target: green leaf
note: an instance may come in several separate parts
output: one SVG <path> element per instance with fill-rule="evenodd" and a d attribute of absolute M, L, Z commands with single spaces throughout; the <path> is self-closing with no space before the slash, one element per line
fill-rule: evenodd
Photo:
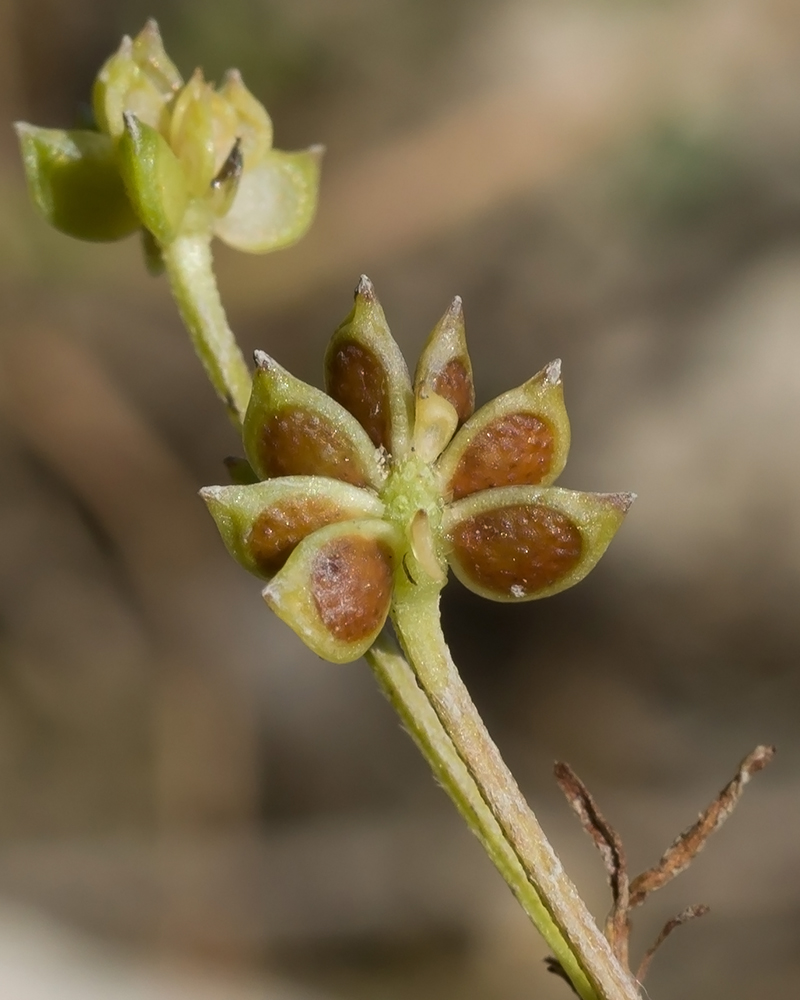
<path fill-rule="evenodd" d="M 111 241 L 123 238 L 139 228 L 140 222 L 128 198 L 115 158 L 113 141 L 107 136 L 93 131 L 45 129 L 18 122 L 15 127 L 20 141 L 24 166 L 32 199 L 49 223 L 64 233 L 80 239 L 95 241 Z"/>
<path fill-rule="evenodd" d="M 160 133 L 131 114 L 125 114 L 126 128 L 119 145 L 119 162 L 126 189 L 142 223 L 162 246 L 171 243 L 178 234 L 189 200 L 188 188 L 182 165 Z"/>
<path fill-rule="evenodd" d="M 322 147 L 316 146 L 304 151 L 290 153 L 277 150 L 269 151 L 262 161 L 250 167 L 246 161 L 236 197 L 229 212 L 215 223 L 215 234 L 231 247 L 249 252 L 262 253 L 288 246 L 301 238 L 311 225 L 317 206 Z"/>

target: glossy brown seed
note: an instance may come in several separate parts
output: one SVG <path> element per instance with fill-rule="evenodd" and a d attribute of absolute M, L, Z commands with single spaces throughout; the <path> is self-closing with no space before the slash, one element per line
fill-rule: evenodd
<path fill-rule="evenodd" d="M 261 571 L 268 576 L 272 576 L 280 570 L 297 544 L 313 531 L 348 515 L 334 502 L 318 498 L 288 499 L 283 503 L 270 507 L 255 520 L 248 539 L 248 546 L 253 559 Z"/>
<path fill-rule="evenodd" d="M 485 512 L 466 519 L 451 532 L 453 555 L 463 570 L 478 586 L 504 597 L 522 598 L 557 583 L 578 564 L 582 551 L 582 539 L 578 527 L 562 513 L 542 505 L 518 504 Z"/>
<path fill-rule="evenodd" d="M 376 631 L 382 624 L 387 614 L 392 588 L 392 564 L 391 553 L 387 546 L 375 540 L 354 535 L 333 540 L 318 553 L 312 566 L 311 577 L 312 594 L 318 612 L 325 626 L 336 639 L 346 642 L 362 641 Z"/>
<path fill-rule="evenodd" d="M 390 412 L 388 382 L 383 366 L 374 353 L 362 345 L 351 342 L 338 345 L 326 360 L 326 385 L 328 393 L 357 419 L 375 445 L 390 450 Z"/>
<path fill-rule="evenodd" d="M 272 415 L 263 428 L 259 442 L 259 456 L 266 478 L 291 475 L 315 475 L 333 478 L 358 486 L 366 486 L 368 482 L 356 452 L 350 441 L 327 420 L 312 412 L 298 408 L 286 408 Z"/>
<path fill-rule="evenodd" d="M 455 408 L 459 421 L 459 425 L 463 424 L 472 414 L 474 407 L 474 392 L 473 383 L 468 368 L 460 358 L 452 358 L 436 375 L 432 381 L 433 391 L 447 400 Z"/>
<path fill-rule="evenodd" d="M 461 456 L 448 486 L 453 498 L 457 499 L 491 487 L 517 485 L 538 485 L 547 474 L 552 464 L 554 445 L 553 431 L 549 424 L 533 414 L 518 412 L 500 416 L 476 433 Z"/>

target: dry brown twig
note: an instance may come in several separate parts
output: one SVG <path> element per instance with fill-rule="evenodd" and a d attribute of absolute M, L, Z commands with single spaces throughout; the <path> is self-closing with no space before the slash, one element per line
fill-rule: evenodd
<path fill-rule="evenodd" d="M 656 864 L 630 882 L 621 839 L 603 816 L 585 785 L 568 765 L 560 762 L 555 765 L 555 777 L 564 794 L 603 858 L 612 892 L 612 906 L 605 923 L 605 934 L 616 956 L 625 968 L 629 968 L 629 942 L 632 910 L 643 903 L 650 894 L 665 885 L 688 867 L 705 845 L 709 837 L 722 826 L 737 804 L 749 779 L 765 767 L 775 755 L 775 746 L 759 746 L 742 761 L 735 776 L 700 815 L 695 823 L 678 836 Z M 709 906 L 698 904 L 687 908 L 666 923 L 656 940 L 642 958 L 635 978 L 641 983 L 658 948 L 676 928 L 709 912 Z M 549 971 L 564 977 L 557 961 L 551 958 L 546 961 Z"/>
<path fill-rule="evenodd" d="M 615 954 L 624 966 L 628 968 L 628 949 L 630 897 L 630 886 L 622 840 L 604 818 L 587 788 L 566 763 L 558 762 L 555 766 L 555 777 L 569 803 L 578 816 L 584 829 L 590 837 L 599 851 L 605 865 L 612 893 L 612 907 L 606 920 L 605 934 Z"/>

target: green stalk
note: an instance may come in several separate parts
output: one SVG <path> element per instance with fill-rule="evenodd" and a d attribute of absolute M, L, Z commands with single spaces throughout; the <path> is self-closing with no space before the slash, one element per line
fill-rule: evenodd
<path fill-rule="evenodd" d="M 409 689 L 410 681 L 396 663 L 390 673 L 385 665 L 379 678 L 385 690 L 391 681 L 395 685 L 389 695 L 428 761 L 563 968 L 582 1000 L 641 1000 L 636 982 L 621 966 L 566 873 L 486 729 L 453 662 L 441 630 L 439 612 L 439 586 L 426 584 L 399 587 L 392 614 L 396 631 L 428 705 L 423 708 L 419 696 Z M 438 726 L 431 720 L 431 711 L 438 720 Z"/>
<path fill-rule="evenodd" d="M 182 234 L 161 251 L 173 295 L 184 323 L 189 331 L 195 350 L 220 398 L 224 401 L 235 424 L 241 428 L 251 391 L 251 376 L 233 333 L 230 328 L 220 298 L 214 273 L 210 245 L 211 233 L 202 231 Z"/>

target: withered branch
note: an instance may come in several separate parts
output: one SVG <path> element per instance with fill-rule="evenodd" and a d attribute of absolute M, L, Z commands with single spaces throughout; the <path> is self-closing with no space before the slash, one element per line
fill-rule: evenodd
<path fill-rule="evenodd" d="M 666 923 L 653 944 L 645 953 L 635 976 L 639 982 L 643 982 L 653 957 L 656 952 L 671 933 L 680 926 L 709 912 L 709 907 L 704 904 L 697 904 L 687 908 Z"/>
<path fill-rule="evenodd" d="M 575 812 L 600 853 L 604 863 L 611 888 L 613 904 L 606 921 L 605 934 L 618 959 L 627 967 L 628 963 L 628 952 L 630 895 L 626 859 L 621 838 L 605 819 L 587 788 L 568 764 L 558 761 L 554 769 L 556 779 L 568 802 Z"/>
<path fill-rule="evenodd" d="M 588 790 L 568 764 L 558 762 L 555 766 L 555 777 L 567 800 L 602 856 L 612 891 L 612 906 L 605 923 L 605 935 L 614 953 L 627 970 L 629 966 L 630 915 L 633 908 L 642 904 L 650 893 L 662 887 L 687 868 L 704 846 L 711 834 L 723 824 L 737 804 L 748 781 L 772 760 L 776 749 L 771 746 L 759 746 L 745 758 L 732 781 L 727 784 L 694 824 L 675 840 L 656 865 L 629 882 L 625 855 L 621 839 L 603 816 Z M 704 903 L 689 907 L 667 922 L 656 940 L 644 955 L 636 974 L 637 982 L 642 983 L 657 950 L 676 928 L 707 913 L 709 909 Z M 547 959 L 548 970 L 567 979 L 557 959 Z"/>
<path fill-rule="evenodd" d="M 630 893 L 630 904 L 632 908 L 641 904 L 650 893 L 662 887 L 687 868 L 692 861 L 703 848 L 711 834 L 720 828 L 736 806 L 747 783 L 753 775 L 765 767 L 775 755 L 775 748 L 771 746 L 759 746 L 742 761 L 735 777 L 719 794 L 693 825 L 681 834 L 668 849 L 657 864 L 633 880 Z"/>

